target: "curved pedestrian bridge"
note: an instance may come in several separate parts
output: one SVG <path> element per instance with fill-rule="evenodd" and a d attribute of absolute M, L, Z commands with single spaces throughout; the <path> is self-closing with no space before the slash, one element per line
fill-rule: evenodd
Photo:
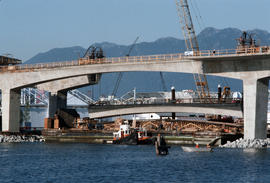
<path fill-rule="evenodd" d="M 117 116 L 134 114 L 151 113 L 169 113 L 173 112 L 178 113 L 201 113 L 219 115 L 226 115 L 238 117 L 243 117 L 242 106 L 240 103 L 223 104 L 209 103 L 204 104 L 202 103 L 181 103 L 177 104 L 138 104 L 116 105 L 90 105 L 88 111 L 89 111 L 89 115 L 91 119 L 102 118 Z"/>

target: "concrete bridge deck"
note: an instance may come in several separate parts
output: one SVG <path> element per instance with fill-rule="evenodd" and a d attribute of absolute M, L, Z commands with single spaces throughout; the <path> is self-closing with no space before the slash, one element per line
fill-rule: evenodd
<path fill-rule="evenodd" d="M 193 61 L 200 60 L 213 60 L 222 59 L 235 58 L 249 56 L 253 55 L 257 56 L 262 55 L 270 55 L 270 48 L 265 46 L 257 48 L 261 51 L 257 51 L 253 48 L 242 50 L 235 49 L 215 50 L 215 53 L 213 53 L 213 50 L 205 50 L 194 53 L 196 55 L 188 55 L 188 56 L 183 53 L 173 54 L 152 55 L 140 56 L 118 57 L 105 58 L 97 59 L 88 59 L 82 58 L 77 60 L 60 62 L 55 62 L 32 64 L 27 64 L 8 66 L 4 66 L 0 67 L 0 72 L 31 72 L 38 69 L 48 69 L 66 67 L 78 66 L 83 65 L 102 64 L 133 63 L 156 62 L 178 61 L 193 60 Z"/>
<path fill-rule="evenodd" d="M 117 105 L 89 105 L 89 115 L 91 119 L 109 117 L 117 116 L 134 114 L 153 113 L 169 113 L 173 112 L 178 113 L 202 113 L 206 114 L 225 115 L 239 117 L 239 118 L 243 117 L 242 104 L 238 103 L 224 104 L 214 104 L 206 103 L 208 104 L 198 103 L 184 103 L 174 104 L 169 103 L 165 104 L 139 104 Z"/>

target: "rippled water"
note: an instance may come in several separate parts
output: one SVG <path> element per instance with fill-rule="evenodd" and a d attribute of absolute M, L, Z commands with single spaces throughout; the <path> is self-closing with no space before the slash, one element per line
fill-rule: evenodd
<path fill-rule="evenodd" d="M 270 182 L 270 150 L 263 151 L 255 153 L 246 153 L 238 149 L 216 149 L 214 152 L 188 153 L 181 150 L 180 146 L 172 146 L 169 150 L 170 155 L 161 157 L 155 155 L 154 146 L 135 146 L 113 145 L 98 145 L 78 143 L 50 144 L 32 144 L 0 144 L 0 182 L 27 182 L 64 183 L 97 182 Z"/>

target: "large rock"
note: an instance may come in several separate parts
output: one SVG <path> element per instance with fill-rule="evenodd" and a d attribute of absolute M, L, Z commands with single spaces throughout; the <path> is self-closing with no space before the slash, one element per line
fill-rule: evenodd
<path fill-rule="evenodd" d="M 220 145 L 219 147 L 224 148 L 264 148 L 268 146 L 270 146 L 270 139 L 243 139 L 241 138 L 233 142 L 229 142 L 229 141 L 225 144 L 224 145 Z"/>
<path fill-rule="evenodd" d="M 30 142 L 44 142 L 45 140 L 43 136 L 34 135 L 30 136 L 20 135 L 0 135 L 0 143 L 13 143 Z"/>

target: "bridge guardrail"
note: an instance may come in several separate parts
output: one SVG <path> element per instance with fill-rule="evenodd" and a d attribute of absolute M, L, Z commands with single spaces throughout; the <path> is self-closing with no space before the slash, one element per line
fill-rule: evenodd
<path fill-rule="evenodd" d="M 270 53 L 270 47 L 266 46 L 253 48 L 235 49 L 213 50 L 203 50 L 198 52 L 194 52 L 194 54 L 188 56 L 183 53 L 172 54 L 154 55 L 139 56 L 119 57 L 113 57 L 97 59 L 84 59 L 82 58 L 77 60 L 60 62 L 41 63 L 35 64 L 26 64 L 7 66 L 1 66 L 0 71 L 5 72 L 10 72 L 31 71 L 37 69 L 42 69 L 53 68 L 73 66 L 87 65 L 96 64 L 122 63 L 147 62 L 157 62 L 155 61 L 164 62 L 179 60 L 190 59 L 198 57 L 206 57 L 223 56 L 244 55 L 261 54 Z"/>

